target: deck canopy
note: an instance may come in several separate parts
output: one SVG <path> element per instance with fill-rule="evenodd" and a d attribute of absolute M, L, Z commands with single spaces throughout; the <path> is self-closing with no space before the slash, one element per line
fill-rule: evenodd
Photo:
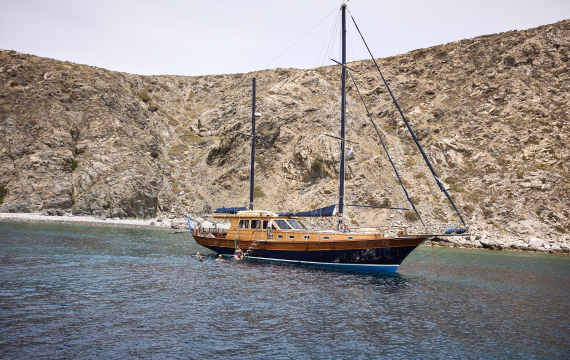
<path fill-rule="evenodd" d="M 336 215 L 336 204 L 334 204 L 329 206 L 322 208 L 301 212 L 296 213 L 290 212 L 278 213 L 279 216 L 302 217 L 330 217 Z"/>

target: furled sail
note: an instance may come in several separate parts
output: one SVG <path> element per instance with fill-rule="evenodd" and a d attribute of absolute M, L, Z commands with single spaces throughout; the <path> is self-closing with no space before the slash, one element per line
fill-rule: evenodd
<path fill-rule="evenodd" d="M 214 213 L 221 214 L 235 214 L 239 211 L 245 211 L 248 209 L 245 207 L 231 207 L 227 208 L 217 208 L 214 212 Z"/>
<path fill-rule="evenodd" d="M 308 217 L 328 217 L 335 216 L 336 214 L 336 204 L 325 207 L 307 211 L 295 213 L 291 212 L 280 213 L 277 215 L 281 216 L 285 216 Z"/>

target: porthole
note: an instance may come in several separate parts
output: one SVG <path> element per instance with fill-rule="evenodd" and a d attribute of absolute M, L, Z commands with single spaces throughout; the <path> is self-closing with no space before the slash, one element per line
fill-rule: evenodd
<path fill-rule="evenodd" d="M 283 235 L 278 235 L 277 238 L 279 239 L 283 239 Z"/>
<path fill-rule="evenodd" d="M 355 238 L 352 236 L 348 236 L 347 238 L 348 240 L 352 240 Z"/>
<path fill-rule="evenodd" d="M 330 240 L 330 237 L 328 236 L 323 236 L 323 240 Z"/>
<path fill-rule="evenodd" d="M 291 239 L 295 239 L 295 236 L 293 235 L 289 235 L 288 238 Z"/>
<path fill-rule="evenodd" d="M 309 240 L 310 238 L 310 236 L 309 235 L 305 235 L 303 238 L 306 240 Z"/>

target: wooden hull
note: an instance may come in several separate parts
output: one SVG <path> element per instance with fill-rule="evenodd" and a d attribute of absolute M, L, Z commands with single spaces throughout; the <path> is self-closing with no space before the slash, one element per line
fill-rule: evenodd
<path fill-rule="evenodd" d="M 249 258 L 274 261 L 279 261 L 319 265 L 348 269 L 355 269 L 363 271 L 382 271 L 395 272 L 404 259 L 419 245 L 429 238 L 426 236 L 408 236 L 410 237 L 392 238 L 326 241 L 284 241 L 262 240 L 257 243 L 249 254 Z M 252 244 L 252 240 L 235 240 L 224 238 L 196 236 L 194 237 L 197 243 L 220 254 L 233 255 L 236 244 L 247 252 Z"/>

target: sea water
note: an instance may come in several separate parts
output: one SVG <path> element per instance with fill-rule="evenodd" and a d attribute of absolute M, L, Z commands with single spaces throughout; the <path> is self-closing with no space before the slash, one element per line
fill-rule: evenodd
<path fill-rule="evenodd" d="M 419 247 L 407 258 L 396 274 L 375 274 L 341 271 L 318 267 L 256 261 L 215 261 L 215 254 L 196 244 L 190 235 L 153 230 L 16 223 L 0 223 L 0 358 L 169 358 L 192 359 L 219 358 L 256 359 L 390 359 L 475 358 L 479 359 L 518 358 L 543 359 L 570 358 L 570 256 L 562 255 Z M 194 254 L 199 250 L 204 256 L 204 262 L 198 262 Z"/>

